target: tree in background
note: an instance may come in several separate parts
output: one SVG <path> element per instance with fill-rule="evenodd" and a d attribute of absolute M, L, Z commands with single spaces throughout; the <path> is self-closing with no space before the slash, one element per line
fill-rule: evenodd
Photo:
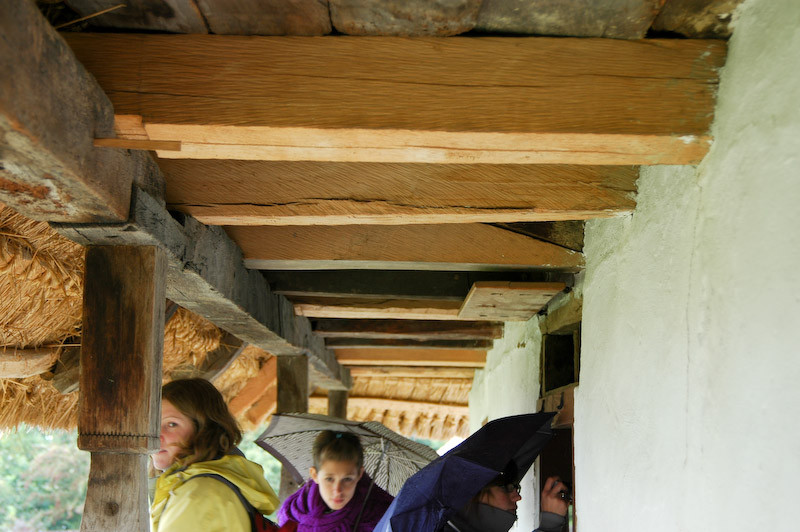
<path fill-rule="evenodd" d="M 86 491 L 86 486 L 89 472 L 90 454 L 77 449 L 77 432 L 58 431 L 44 432 L 22 426 L 17 430 L 0 434 L 0 529 L 13 531 L 58 530 L 79 530 Z"/>

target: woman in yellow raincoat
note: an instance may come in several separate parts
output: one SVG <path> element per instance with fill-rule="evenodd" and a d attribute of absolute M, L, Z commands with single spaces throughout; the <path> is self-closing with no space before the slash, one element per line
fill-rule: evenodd
<path fill-rule="evenodd" d="M 262 514 L 270 514 L 279 506 L 279 499 L 264 477 L 262 467 L 246 459 L 236 447 L 241 440 L 241 431 L 219 392 L 210 382 L 202 379 L 183 379 L 168 383 L 162 389 L 162 415 L 159 451 L 152 457 L 154 468 L 164 471 L 157 480 L 151 511 L 152 532 L 249 532 L 251 528 L 250 515 L 235 491 L 227 482 L 232 483 L 246 500 Z"/>

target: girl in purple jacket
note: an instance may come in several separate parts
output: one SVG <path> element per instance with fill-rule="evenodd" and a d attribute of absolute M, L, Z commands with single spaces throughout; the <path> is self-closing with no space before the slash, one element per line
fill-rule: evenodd
<path fill-rule="evenodd" d="M 314 466 L 310 468 L 311 479 L 283 502 L 278 514 L 278 521 L 281 526 L 290 521 L 297 522 L 297 532 L 371 532 L 393 500 L 392 496 L 376 485 L 364 472 L 362 447 L 356 435 L 344 432 L 322 431 L 316 439 L 313 448 L 313 458 Z"/>

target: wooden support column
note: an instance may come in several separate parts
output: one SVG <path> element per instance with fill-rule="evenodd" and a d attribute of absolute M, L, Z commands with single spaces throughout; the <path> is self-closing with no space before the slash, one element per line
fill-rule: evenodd
<path fill-rule="evenodd" d="M 277 413 L 289 412 L 308 412 L 309 366 L 307 356 L 279 356 L 277 374 L 278 388 Z M 279 496 L 281 500 L 297 490 L 299 486 L 285 469 L 282 469 Z"/>
<path fill-rule="evenodd" d="M 345 419 L 347 418 L 347 411 L 348 391 L 332 390 L 328 392 L 328 415 Z"/>
<path fill-rule="evenodd" d="M 87 248 L 86 257 L 78 428 L 78 448 L 92 452 L 90 475 L 81 531 L 109 530 L 137 532 L 149 530 L 147 490 L 147 454 L 159 448 L 160 395 L 164 326 L 166 270 L 166 259 L 163 251 L 156 247 L 101 246 Z"/>

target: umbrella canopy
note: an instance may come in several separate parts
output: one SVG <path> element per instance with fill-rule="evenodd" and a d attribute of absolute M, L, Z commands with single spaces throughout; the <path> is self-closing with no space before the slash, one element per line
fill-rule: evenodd
<path fill-rule="evenodd" d="M 518 483 L 531 466 L 538 455 L 552 437 L 550 425 L 554 413 L 539 413 L 506 417 L 491 421 L 459 445 L 409 478 L 377 526 L 374 532 L 433 532 L 440 528 L 452 515 L 461 509 L 487 484 L 502 473 L 507 483 Z"/>
<path fill-rule="evenodd" d="M 301 413 L 273 414 L 270 426 L 256 439 L 256 443 L 278 459 L 300 484 L 309 478 L 309 468 L 313 466 L 312 448 L 315 437 L 323 430 L 352 433 L 358 436 L 364 450 L 364 464 L 366 471 L 376 484 L 394 496 L 408 478 L 438 457 L 437 453 L 431 448 L 403 437 L 378 422 L 359 422 L 329 416 Z"/>

